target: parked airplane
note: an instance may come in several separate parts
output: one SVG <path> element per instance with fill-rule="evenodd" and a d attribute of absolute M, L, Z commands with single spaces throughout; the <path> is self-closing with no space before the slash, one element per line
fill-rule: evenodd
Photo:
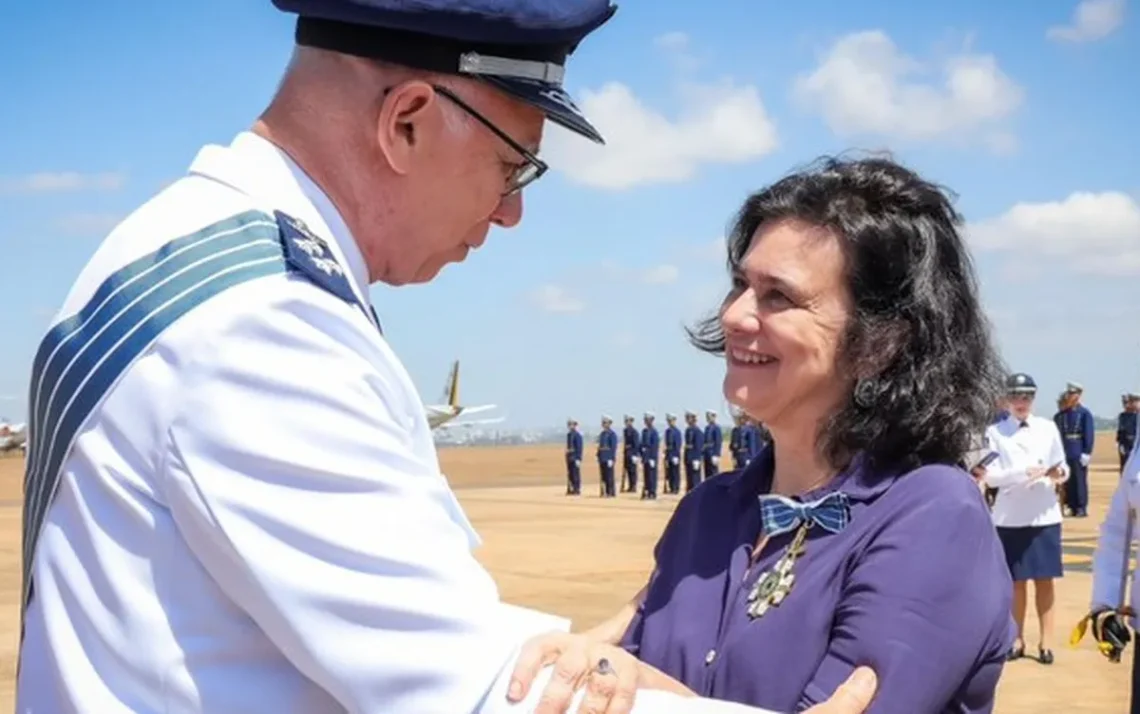
<path fill-rule="evenodd" d="M 465 427 L 502 422 L 505 417 L 471 420 L 459 422 L 453 421 L 462 414 L 467 415 L 483 412 L 494 409 L 496 405 L 461 406 L 459 402 L 459 360 L 453 363 L 442 397 L 443 404 L 431 405 L 425 405 L 425 409 L 431 429 Z"/>
<path fill-rule="evenodd" d="M 26 424 L 10 424 L 0 418 L 0 453 L 18 449 L 22 451 L 26 451 Z"/>

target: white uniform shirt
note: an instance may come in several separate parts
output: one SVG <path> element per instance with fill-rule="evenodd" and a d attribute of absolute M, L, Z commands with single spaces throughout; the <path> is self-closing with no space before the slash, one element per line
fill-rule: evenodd
<path fill-rule="evenodd" d="M 26 614 L 15 709 L 22 714 L 333 714 L 453 714 L 531 710 L 550 672 L 546 669 L 523 706 L 506 706 L 507 676 L 523 638 L 569 624 L 537 613 L 520 613 L 501 603 L 495 583 L 470 552 L 478 541 L 441 472 L 420 397 L 407 373 L 365 311 L 296 274 L 281 273 L 240 284 L 198 306 L 163 332 L 128 368 L 73 442 L 31 563 L 35 592 Z M 282 152 L 254 134 L 243 133 L 228 147 L 205 147 L 188 173 L 126 219 L 101 245 L 66 298 L 59 320 L 77 313 L 109 274 L 170 241 L 242 212 L 282 210 L 327 242 L 361 303 L 369 306 L 367 273 L 361 253 L 329 200 Z M 636 711 L 761 711 L 644 691 Z"/>
<path fill-rule="evenodd" d="M 1126 552 L 1130 552 L 1133 542 L 1140 540 L 1140 529 L 1134 524 L 1131 542 L 1126 543 L 1128 520 L 1135 517 L 1135 510 L 1140 508 L 1140 441 L 1133 448 L 1127 460 L 1100 530 L 1097 547 L 1093 559 L 1093 583 L 1092 608 L 1108 607 L 1117 608 L 1119 604 L 1121 582 L 1126 578 L 1125 562 Z M 1140 569 L 1132 574 L 1129 604 L 1135 609 L 1140 610 Z M 1133 618 L 1131 624 L 1134 629 L 1140 625 L 1140 619 Z"/>
<path fill-rule="evenodd" d="M 1069 476 L 1059 431 L 1052 420 L 1034 415 L 1029 416 L 1024 427 L 1016 417 L 1012 415 L 986 429 L 986 440 L 999 457 L 986 467 L 985 481 L 988 486 L 999 489 L 992 511 L 993 523 L 998 527 L 1021 527 L 1050 525 L 1060 523 L 1063 517 L 1053 482 L 1046 478 L 1030 479 L 1026 469 L 1037 466 L 1047 469 L 1059 464 L 1065 481 Z"/>

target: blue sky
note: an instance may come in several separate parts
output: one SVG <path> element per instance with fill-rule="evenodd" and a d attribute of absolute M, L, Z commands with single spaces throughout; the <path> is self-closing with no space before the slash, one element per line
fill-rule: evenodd
<path fill-rule="evenodd" d="M 1012 367 L 1032 373 L 1049 397 L 1072 378 L 1086 385 L 1086 401 L 1099 415 L 1116 415 L 1121 390 L 1140 388 L 1140 104 L 1135 73 L 1140 63 L 1140 24 L 1122 0 L 1029 0 L 904 3 L 869 0 L 626 2 L 609 24 L 585 41 L 571 62 L 567 83 L 610 141 L 598 151 L 552 127 L 543 151 L 554 170 L 528 190 L 522 226 L 493 233 L 485 247 L 426 287 L 372 290 L 387 333 L 429 402 L 437 400 L 451 359 L 462 359 L 462 400 L 500 404 L 511 426 L 555 426 L 572 414 L 592 425 L 600 413 L 721 408 L 721 364 L 686 345 L 680 326 L 716 305 L 726 284 L 718 241 L 743 197 L 815 156 L 853 149 L 890 149 L 899 159 L 958 192 L 1003 354 Z M 292 20 L 261 0 L 181 3 L 59 1 L 7 4 L 0 23 L 18 29 L 0 49 L 5 110 L 0 116 L 0 354 L 0 416 L 21 419 L 29 363 L 41 333 L 83 264 L 112 225 L 186 168 L 202 144 L 227 142 L 247 126 L 270 98 L 290 51 Z"/>

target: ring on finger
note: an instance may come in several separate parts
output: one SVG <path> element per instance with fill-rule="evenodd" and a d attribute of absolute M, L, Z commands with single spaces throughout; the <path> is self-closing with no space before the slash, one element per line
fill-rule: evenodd
<path fill-rule="evenodd" d="M 614 670 L 609 660 L 603 657 L 599 659 L 595 667 L 595 671 L 597 674 L 604 675 L 613 674 Z"/>

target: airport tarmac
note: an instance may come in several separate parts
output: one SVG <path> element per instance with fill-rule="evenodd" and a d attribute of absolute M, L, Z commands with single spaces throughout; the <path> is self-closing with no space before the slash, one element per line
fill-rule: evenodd
<path fill-rule="evenodd" d="M 441 460 L 445 472 L 484 542 L 476 554 L 496 578 L 505 600 L 572 618 L 575 629 L 588 627 L 612 612 L 642 585 L 651 565 L 651 550 L 676 502 L 676 496 L 645 503 L 629 493 L 608 501 L 597 497 L 597 470 L 585 462 L 582 498 L 566 498 L 561 447 L 551 446 L 441 449 Z M 1070 629 L 1086 610 L 1092 580 L 1088 572 L 1098 527 L 1118 477 L 1112 433 L 1099 433 L 1091 481 L 1090 517 L 1066 520 L 1064 527 L 1066 575 L 1058 584 L 1056 663 L 1048 668 L 1028 659 L 1007 665 L 999 688 L 997 714 L 1110 714 L 1126 712 L 1130 664 L 1110 664 L 1096 651 L 1089 636 L 1076 650 L 1065 645 Z M 22 458 L 0 458 L 0 711 L 12 711 L 18 618 Z M 1027 650 L 1033 652 L 1036 644 L 1031 633 Z"/>

